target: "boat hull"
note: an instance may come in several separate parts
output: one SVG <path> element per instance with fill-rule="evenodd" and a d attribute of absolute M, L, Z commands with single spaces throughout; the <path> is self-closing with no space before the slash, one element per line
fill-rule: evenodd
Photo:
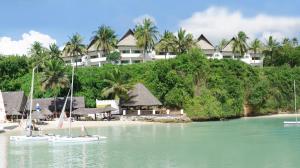
<path fill-rule="evenodd" d="M 294 125 L 300 125 L 300 121 L 284 121 L 283 123 L 285 124 Z"/>
<path fill-rule="evenodd" d="M 27 140 L 27 142 L 38 141 L 44 141 L 46 142 L 54 136 L 48 136 L 44 135 L 46 136 L 10 136 L 10 141 L 22 141 L 26 142 Z"/>
<path fill-rule="evenodd" d="M 69 143 L 86 142 L 92 142 L 99 141 L 103 139 L 106 139 L 106 137 L 94 135 L 95 136 L 87 136 L 77 137 L 61 136 L 56 136 L 49 139 L 49 141 L 54 142 L 65 143 Z"/>

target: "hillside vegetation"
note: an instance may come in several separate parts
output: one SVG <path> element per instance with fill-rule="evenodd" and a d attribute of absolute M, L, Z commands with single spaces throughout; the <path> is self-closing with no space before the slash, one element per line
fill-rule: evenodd
<path fill-rule="evenodd" d="M 105 82 L 106 74 L 111 72 L 116 68 L 120 70 L 122 79 L 125 83 L 132 84 L 139 82 L 143 83 L 167 108 L 178 109 L 184 108 L 186 113 L 194 120 L 205 120 L 240 117 L 244 115 L 244 109 L 246 106 L 250 110 L 248 115 L 259 115 L 281 111 L 293 110 L 293 80 L 300 81 L 300 68 L 296 67 L 292 68 L 288 66 L 261 68 L 255 68 L 236 60 L 210 60 L 206 59 L 202 52 L 196 49 L 181 55 L 174 59 L 165 60 L 129 65 L 117 65 L 107 64 L 102 67 L 79 67 L 76 69 L 75 84 L 75 96 L 85 96 L 86 107 L 95 107 L 95 99 L 103 99 L 101 92 L 107 85 Z M 31 75 L 30 64 L 26 57 L 12 57 L 0 58 L 0 90 L 7 91 L 24 90 L 27 96 L 29 92 Z M 37 73 L 34 97 L 38 98 L 45 97 L 55 97 L 54 93 L 59 94 L 56 96 L 66 96 L 68 88 L 59 88 L 54 91 L 49 89 L 43 90 L 41 84 L 41 73 Z M 67 66 L 66 73 L 70 79 L 71 68 Z M 296 88 L 299 90 L 299 84 Z"/>

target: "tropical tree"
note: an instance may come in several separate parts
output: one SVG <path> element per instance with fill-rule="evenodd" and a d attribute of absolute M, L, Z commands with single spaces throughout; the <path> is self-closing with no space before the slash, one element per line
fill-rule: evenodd
<path fill-rule="evenodd" d="M 35 41 L 31 46 L 29 53 L 30 57 L 30 61 L 33 68 L 34 67 L 38 65 L 40 65 L 42 68 L 44 63 L 47 59 L 48 53 L 47 55 L 47 50 L 46 48 L 42 46 L 42 43 Z"/>
<path fill-rule="evenodd" d="M 167 53 L 172 52 L 173 52 L 177 49 L 174 48 L 176 48 L 175 44 L 176 38 L 173 33 L 166 30 L 163 35 L 162 35 L 160 40 L 158 44 L 155 47 L 155 49 L 159 52 L 164 52 L 165 54 L 165 58 L 166 60 Z"/>
<path fill-rule="evenodd" d="M 152 21 L 148 18 L 147 18 L 143 20 L 142 24 L 137 24 L 135 28 L 135 37 L 137 40 L 137 45 L 138 47 L 143 49 L 143 55 L 144 57 L 143 62 L 146 54 L 152 50 L 157 40 L 158 33 L 159 33 L 153 21 Z"/>
<path fill-rule="evenodd" d="M 186 30 L 183 29 L 181 27 L 177 33 L 177 35 L 175 41 L 175 45 L 178 51 L 178 53 L 183 54 L 181 53 L 186 53 L 189 49 L 193 48 L 196 44 L 193 38 L 193 35 L 189 33 L 186 33 Z"/>
<path fill-rule="evenodd" d="M 86 47 L 83 43 L 83 38 L 77 33 L 70 37 L 69 40 L 66 44 L 63 50 L 63 53 L 72 57 L 76 59 L 75 60 L 76 67 L 77 69 L 77 63 L 78 57 L 84 55 L 82 54 L 86 53 Z"/>
<path fill-rule="evenodd" d="M 103 81 L 106 85 L 106 86 L 102 91 L 102 96 L 104 97 L 108 97 L 116 99 L 120 99 L 121 98 L 126 97 L 127 94 L 130 88 L 131 88 L 127 81 L 125 76 L 123 75 L 119 69 L 115 68 L 110 72 L 105 74 L 105 76 Z"/>
<path fill-rule="evenodd" d="M 116 46 L 117 41 L 117 37 L 114 31 L 111 27 L 103 25 L 99 27 L 97 31 L 93 32 L 94 34 L 92 38 L 91 37 L 91 42 L 88 47 L 89 48 L 93 46 L 95 46 L 97 50 L 102 50 L 104 54 L 104 56 L 107 56 Z"/>
<path fill-rule="evenodd" d="M 240 31 L 236 37 L 234 39 L 233 47 L 232 49 L 234 53 L 237 53 L 241 55 L 239 56 L 245 56 L 243 55 L 247 52 L 248 48 L 247 41 L 248 37 L 245 32 L 241 31 Z"/>
<path fill-rule="evenodd" d="M 269 36 L 269 37 L 266 43 L 265 48 L 263 52 L 265 56 L 270 57 L 270 63 L 273 64 L 273 56 L 276 49 L 277 48 L 279 47 L 279 43 L 272 37 L 274 36 Z"/>
<path fill-rule="evenodd" d="M 226 39 L 222 39 L 217 46 L 217 49 L 220 51 L 222 51 L 224 47 L 228 44 L 229 41 Z"/>
<path fill-rule="evenodd" d="M 69 85 L 69 81 L 67 75 L 65 75 L 65 67 L 62 61 L 58 60 L 50 60 L 44 63 L 46 64 L 44 72 L 42 72 L 41 85 L 42 83 L 42 89 L 45 90 L 51 89 L 51 93 L 52 92 L 54 96 L 55 108 L 55 112 L 57 112 L 56 104 L 56 100 L 61 88 L 64 88 Z"/>
<path fill-rule="evenodd" d="M 262 49 L 262 44 L 260 40 L 256 38 L 257 39 L 255 39 L 251 42 L 250 46 L 254 53 L 255 54 L 257 54 L 258 51 L 259 53 Z"/>
<path fill-rule="evenodd" d="M 50 59 L 60 60 L 63 61 L 61 57 L 61 52 L 58 45 L 54 43 L 52 44 L 50 44 L 49 47 L 49 53 Z"/>

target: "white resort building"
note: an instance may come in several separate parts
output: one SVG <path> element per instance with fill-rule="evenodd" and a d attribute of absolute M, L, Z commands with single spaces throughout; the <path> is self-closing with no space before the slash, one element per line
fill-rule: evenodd
<path fill-rule="evenodd" d="M 121 37 L 117 44 L 117 48 L 114 50 L 120 53 L 120 59 L 118 64 L 129 64 L 138 63 L 143 61 L 147 61 L 165 59 L 175 58 L 177 54 L 173 53 L 155 52 L 155 50 L 148 52 L 144 55 L 143 53 L 143 49 L 137 47 L 137 41 L 134 35 L 134 31 L 130 29 Z M 197 38 L 196 44 L 204 53 L 208 59 L 231 59 L 240 60 L 244 62 L 253 66 L 263 66 L 263 57 L 261 53 L 254 53 L 251 49 L 243 56 L 238 55 L 233 52 L 233 43 L 236 38 L 232 38 L 224 48 L 220 51 L 202 34 Z M 77 66 L 100 66 L 107 63 L 107 59 L 103 55 L 103 51 L 98 49 L 94 46 L 89 46 L 88 50 L 86 55 L 78 57 L 77 60 Z M 62 57 L 65 63 L 75 65 L 75 58 L 65 55 Z"/>

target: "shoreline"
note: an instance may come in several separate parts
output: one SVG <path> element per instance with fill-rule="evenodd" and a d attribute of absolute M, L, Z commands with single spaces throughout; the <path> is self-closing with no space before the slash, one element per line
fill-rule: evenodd
<path fill-rule="evenodd" d="M 126 126 L 143 125 L 164 124 L 168 124 L 166 123 L 161 122 L 145 121 L 124 121 L 118 120 L 120 121 L 78 121 L 72 122 L 72 128 L 80 128 L 83 126 L 87 128 L 99 127 L 118 126 Z M 69 122 L 65 121 L 63 124 L 63 128 L 58 128 L 57 125 L 57 121 L 45 121 L 46 125 L 38 125 L 38 126 L 41 130 L 42 131 L 65 129 L 68 127 Z M 266 118 L 281 118 L 292 117 L 296 117 L 297 114 L 283 113 L 279 114 L 274 114 L 259 116 L 250 116 L 237 118 L 237 119 Z M 3 125 L 8 127 L 3 134 L 6 134 L 19 132 L 23 131 L 23 128 L 17 125 L 19 124 L 15 123 L 7 123 Z M 207 122 L 205 121 L 191 121 L 194 122 Z"/>

